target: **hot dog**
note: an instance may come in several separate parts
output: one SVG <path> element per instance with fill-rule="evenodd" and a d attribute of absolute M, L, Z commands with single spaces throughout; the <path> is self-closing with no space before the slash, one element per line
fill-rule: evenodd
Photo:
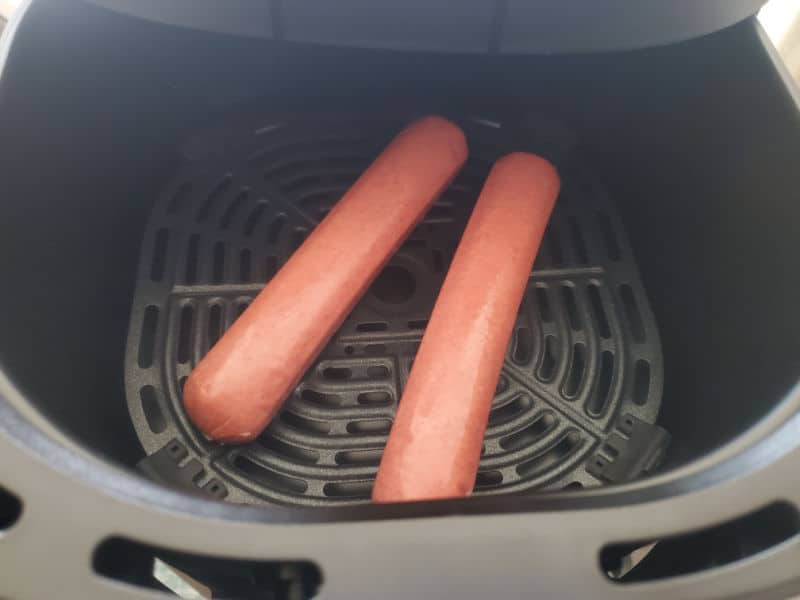
<path fill-rule="evenodd" d="M 318 354 L 383 267 L 465 162 L 467 155 L 466 139 L 459 127 L 440 117 L 427 117 L 416 121 L 399 133 L 354 184 L 245 311 L 191 373 L 184 387 L 184 406 L 195 425 L 212 439 L 228 442 L 246 442 L 257 436 L 273 417 Z"/>
<path fill-rule="evenodd" d="M 447 274 L 413 365 L 379 468 L 372 496 L 374 502 L 396 502 L 468 496 L 474 486 L 488 414 L 514 323 L 545 228 L 560 188 L 559 178 L 553 165 L 532 154 L 516 153 L 505 156 L 495 163 L 477 201 Z"/>

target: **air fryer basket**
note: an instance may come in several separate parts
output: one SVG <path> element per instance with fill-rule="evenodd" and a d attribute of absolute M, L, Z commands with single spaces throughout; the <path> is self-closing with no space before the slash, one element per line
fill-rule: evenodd
<path fill-rule="evenodd" d="M 223 131 L 228 144 L 202 160 L 187 160 L 155 203 L 144 237 L 126 359 L 126 393 L 135 428 L 149 456 L 139 467 L 162 482 L 186 483 L 232 501 L 323 505 L 367 500 L 401 393 L 447 267 L 492 162 L 504 153 L 525 149 L 555 152 L 564 184 L 516 324 L 490 418 L 476 490 L 478 494 L 582 487 L 624 482 L 655 469 L 664 454 L 669 435 L 654 425 L 660 404 L 662 364 L 658 334 L 623 230 L 610 199 L 579 156 L 574 156 L 569 132 L 544 118 L 498 122 L 471 117 L 462 120 L 471 148 L 470 161 L 394 257 L 307 374 L 280 415 L 256 442 L 232 448 L 209 442 L 188 421 L 181 404 L 182 385 L 194 366 L 398 129 L 403 126 L 403 117 L 299 114 L 284 119 L 252 117 L 248 129 L 222 123 L 188 143 L 212 148 Z"/>
<path fill-rule="evenodd" d="M 131 598 L 137 591 L 118 581 L 145 585 L 108 557 L 202 559 L 261 561 L 284 590 L 299 572 L 304 586 L 319 583 L 324 598 L 484 598 L 499 591 L 510 597 L 616 597 L 622 589 L 630 598 L 787 597 L 798 591 L 797 466 L 800 459 L 797 382 L 800 286 L 794 263 L 798 254 L 800 121 L 794 96 L 756 25 L 749 22 L 688 43 L 624 53 L 565 56 L 443 56 L 289 45 L 171 29 L 68 0 L 35 0 L 15 30 L 6 30 L 0 91 L 0 316 L 0 487 L 0 566 L 0 595 L 14 598 L 73 597 Z M 253 296 L 270 248 L 250 248 L 250 283 L 233 282 L 246 267 L 232 228 L 226 229 L 223 283 L 214 283 L 214 234 L 201 246 L 210 256 L 194 284 L 179 281 L 168 301 L 162 289 L 168 273 L 183 278 L 190 237 L 200 226 L 188 206 L 199 207 L 213 186 L 198 188 L 183 213 L 163 213 L 188 165 L 217 165 L 210 178 L 235 177 L 225 203 L 213 208 L 215 231 L 242 184 L 240 163 L 230 163 L 245 136 L 277 122 L 328 131 L 313 120 L 329 114 L 377 124 L 365 129 L 372 153 L 407 117 L 443 113 L 472 128 L 476 140 L 498 129 L 554 158 L 569 176 L 555 225 L 565 253 L 574 251 L 568 218 L 607 211 L 624 258 L 612 285 L 630 284 L 646 330 L 657 323 L 661 346 L 646 347 L 654 380 L 663 367 L 663 398 L 655 424 L 672 436 L 659 472 L 632 483 L 599 486 L 577 468 L 552 487 L 580 480 L 585 489 L 515 494 L 488 493 L 460 501 L 380 506 L 363 502 L 356 507 L 278 499 L 256 490 L 256 501 L 228 490 L 227 503 L 183 491 L 135 469 L 173 439 L 178 380 L 191 362 L 163 362 L 185 369 L 162 382 L 165 438 L 145 436 L 146 414 L 133 423 L 127 404 L 142 389 L 125 369 L 129 329 L 147 300 L 178 322 L 189 293 L 223 290 L 221 302 Z M 627 585 L 609 580 L 613 559 L 654 543 L 661 574 Z M 723 524 L 766 515 L 787 527 L 764 543 L 731 543 Z M 679 539 L 712 528 L 728 563 L 700 560 L 681 572 L 669 569 L 691 555 Z M 356 375 L 374 359 L 340 338 L 323 357 Z M 380 322 L 365 316 L 380 296 L 398 291 L 381 285 L 371 291 L 351 325 Z M 204 471 L 199 483 L 226 482 L 184 438 L 178 438 Z M 408 258 L 435 261 L 425 229 L 406 251 Z M 160 228 L 168 229 L 164 266 L 139 258 L 153 252 Z M 324 378 L 325 367 L 312 373 L 324 397 L 350 383 Z M 622 410 L 649 424 L 657 415 L 649 400 Z M 597 261 L 593 227 L 584 231 L 589 268 Z M 390 334 L 425 316 L 382 321 Z M 605 303 L 607 316 L 624 315 L 624 305 Z M 513 344 L 505 375 L 516 371 Z M 533 273 L 532 286 L 552 282 Z M 193 361 L 202 352 L 189 338 Z M 155 352 L 180 347 L 162 342 Z M 535 292 L 523 314 L 537 306 Z M 327 458 L 353 449 L 336 447 Z"/>

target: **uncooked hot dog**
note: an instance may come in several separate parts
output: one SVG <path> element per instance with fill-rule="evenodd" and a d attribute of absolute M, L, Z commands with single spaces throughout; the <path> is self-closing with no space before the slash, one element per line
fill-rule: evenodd
<path fill-rule="evenodd" d="M 193 371 L 184 386 L 184 404 L 190 419 L 210 438 L 228 442 L 244 442 L 255 438 L 265 427 L 369 285 L 465 162 L 468 153 L 465 137 L 459 127 L 441 117 L 428 117 L 418 120 L 399 133 L 342 198 Z"/>
<path fill-rule="evenodd" d="M 530 154 L 516 153 L 500 158 L 493 167 L 472 213 L 440 292 L 412 368 L 380 465 L 372 497 L 375 502 L 396 502 L 468 496 L 473 488 L 479 463 L 483 438 L 493 397 L 514 323 L 544 231 L 560 187 L 559 178 L 553 166 L 545 160 Z"/>

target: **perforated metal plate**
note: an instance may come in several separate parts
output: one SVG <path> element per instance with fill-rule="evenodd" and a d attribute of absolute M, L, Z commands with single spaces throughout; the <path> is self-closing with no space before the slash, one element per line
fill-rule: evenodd
<path fill-rule="evenodd" d="M 143 469 L 158 479 L 193 486 L 230 501 L 313 504 L 366 502 L 411 364 L 450 260 L 492 161 L 507 151 L 541 147 L 535 128 L 474 119 L 461 121 L 470 141 L 470 161 L 384 270 L 287 401 L 280 415 L 254 443 L 236 447 L 209 442 L 188 422 L 181 405 L 181 387 L 194 366 L 274 274 L 404 122 L 398 119 L 315 119 L 235 122 L 200 135 L 183 149 L 187 159 L 155 204 L 144 238 L 126 357 L 126 389 L 131 417 L 147 455 Z M 655 423 L 661 398 L 662 362 L 658 334 L 621 224 L 605 192 L 572 160 L 559 165 L 564 185 L 525 295 L 491 411 L 475 493 L 504 493 L 587 486 L 629 479 L 656 467 L 668 437 Z"/>

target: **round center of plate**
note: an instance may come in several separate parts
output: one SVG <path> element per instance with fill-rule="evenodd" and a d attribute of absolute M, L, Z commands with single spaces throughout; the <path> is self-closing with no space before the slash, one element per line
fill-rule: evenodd
<path fill-rule="evenodd" d="M 411 272 L 402 266 L 394 265 L 389 265 L 383 269 L 371 286 L 370 291 L 372 295 L 382 302 L 389 304 L 400 304 L 406 302 L 412 298 L 416 289 L 416 282 Z"/>

